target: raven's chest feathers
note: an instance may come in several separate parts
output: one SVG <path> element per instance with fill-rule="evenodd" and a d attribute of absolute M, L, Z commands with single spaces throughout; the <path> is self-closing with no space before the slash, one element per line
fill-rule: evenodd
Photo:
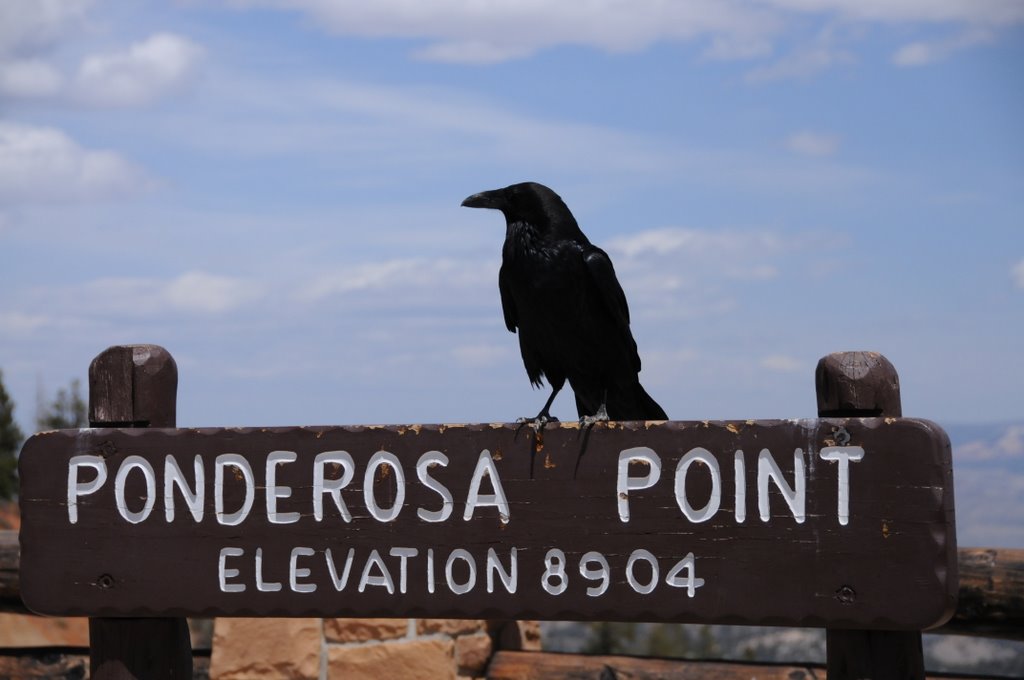
<path fill-rule="evenodd" d="M 571 378 L 594 372 L 605 373 L 610 352 L 620 351 L 613 321 L 585 263 L 584 256 L 591 244 L 577 240 L 544 238 L 528 225 L 520 223 L 509 227 L 503 251 L 503 260 L 499 280 L 507 325 L 518 332 L 524 362 L 533 383 L 541 375 L 557 380 L 558 376 Z"/>
<path fill-rule="evenodd" d="M 542 239 L 530 225 L 520 223 L 510 227 L 503 250 L 503 262 L 500 274 L 501 283 L 511 295 L 515 305 L 517 326 L 520 332 L 530 333 L 541 328 L 531 328 L 539 323 L 564 331 L 576 323 L 580 304 L 592 295 L 592 286 L 583 259 L 583 244 L 570 240 Z"/>

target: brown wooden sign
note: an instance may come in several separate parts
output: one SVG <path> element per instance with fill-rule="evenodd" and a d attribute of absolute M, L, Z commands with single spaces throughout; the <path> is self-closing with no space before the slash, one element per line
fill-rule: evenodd
<path fill-rule="evenodd" d="M 597 426 L 583 438 L 576 424 L 550 425 L 534 450 L 533 431 L 506 424 L 225 429 L 91 429 L 38 434 L 27 441 L 20 459 L 22 524 L 22 595 L 29 608 L 44 614 L 108 616 L 359 616 L 633 620 L 902 629 L 925 629 L 945 622 L 954 610 L 957 581 L 950 447 L 945 433 L 931 422 L 893 417 L 785 421 L 618 423 Z"/>

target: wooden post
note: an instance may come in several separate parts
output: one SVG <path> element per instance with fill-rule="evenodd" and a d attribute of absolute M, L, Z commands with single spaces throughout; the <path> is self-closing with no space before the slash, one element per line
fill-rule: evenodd
<path fill-rule="evenodd" d="M 176 427 L 177 370 L 174 360 L 166 350 L 156 345 L 111 346 L 94 359 L 89 370 L 89 417 L 91 427 Z M 159 678 L 190 679 L 193 673 L 189 630 L 185 618 L 90 618 L 91 677 L 95 680 L 117 680 Z"/>
<path fill-rule="evenodd" d="M 819 361 L 816 371 L 816 392 L 819 417 L 898 417 L 902 415 L 898 376 L 894 367 L 883 355 L 871 352 L 841 352 L 828 355 Z M 925 680 L 921 632 L 828 629 L 826 635 L 827 676 L 829 680 Z"/>

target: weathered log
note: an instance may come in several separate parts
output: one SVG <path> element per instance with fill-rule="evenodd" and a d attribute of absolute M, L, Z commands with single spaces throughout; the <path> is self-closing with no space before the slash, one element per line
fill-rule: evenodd
<path fill-rule="evenodd" d="M 0 534 L 0 611 L 16 613 L 28 613 L 21 600 L 19 567 L 20 563 L 20 549 L 17 531 L 3 530 Z"/>
<path fill-rule="evenodd" d="M 89 676 L 89 651 L 83 648 L 45 647 L 43 648 L 8 648 L 0 649 L 0 678 L 30 679 L 35 678 L 78 680 Z M 209 657 L 204 655 L 194 657 L 192 680 L 207 680 L 209 676 Z"/>
<path fill-rule="evenodd" d="M 618 656 L 608 656 L 506 651 L 502 650 L 494 655 L 485 676 L 491 680 L 529 680 L 536 679 L 609 680 L 615 678 L 629 678 L 633 680 L 747 680 L 755 677 L 759 680 L 813 680 L 824 675 L 824 669 L 819 666 L 782 664 L 760 664 L 737 662 L 680 660 Z"/>
<path fill-rule="evenodd" d="M 958 607 L 952 620 L 935 632 L 976 635 L 1013 639 L 1024 639 L 1024 549 L 963 548 L 958 551 L 960 578 Z"/>
<path fill-rule="evenodd" d="M 705 661 L 645 658 L 619 656 L 590 656 L 586 655 L 506 651 L 502 650 L 494 655 L 485 676 L 491 680 L 611 680 L 619 678 L 634 680 L 747 680 L 754 678 L 761 680 L 824 680 L 825 668 L 810 664 L 778 664 L 729 661 Z M 966 680 L 960 676 L 928 674 L 927 679 Z"/>

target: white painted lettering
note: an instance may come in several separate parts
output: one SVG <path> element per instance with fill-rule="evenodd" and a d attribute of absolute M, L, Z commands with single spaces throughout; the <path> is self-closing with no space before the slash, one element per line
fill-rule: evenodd
<path fill-rule="evenodd" d="M 427 592 L 433 594 L 435 591 L 435 584 L 434 551 L 432 548 L 428 548 L 427 553 Z"/>
<path fill-rule="evenodd" d="M 687 452 L 680 460 L 676 468 L 675 485 L 675 494 L 678 505 L 686 518 L 693 523 L 699 523 L 709 520 L 719 510 L 721 498 L 721 475 L 717 459 L 706 449 L 701 447 L 696 447 Z M 709 469 L 711 481 L 711 493 L 707 503 L 701 510 L 696 510 L 691 506 L 686 493 L 686 480 L 689 467 L 693 462 L 700 462 Z"/>
<path fill-rule="evenodd" d="M 661 459 L 650 447 L 633 447 L 620 452 L 618 462 L 618 470 L 616 488 L 619 518 L 623 522 L 629 522 L 630 516 L 629 501 L 629 491 L 651 488 L 660 478 L 661 472 Z M 649 468 L 647 474 L 641 477 L 632 477 L 628 474 L 631 463 L 646 464 Z"/>
<path fill-rule="evenodd" d="M 420 457 L 416 466 L 417 476 L 421 483 L 441 497 L 442 504 L 439 510 L 429 511 L 424 508 L 418 508 L 417 515 L 421 520 L 428 522 L 443 522 L 449 518 L 453 510 L 453 497 L 448 488 L 430 476 L 429 471 L 432 466 L 448 467 L 449 459 L 446 455 L 438 451 L 428 451 Z"/>
<path fill-rule="evenodd" d="M 174 488 L 177 487 L 195 522 L 202 522 L 204 514 L 205 478 L 201 455 L 195 455 L 193 467 L 195 480 L 194 489 L 190 488 L 186 479 L 176 460 L 172 455 L 168 454 L 165 459 L 163 492 L 164 496 L 165 518 L 168 523 L 173 522 L 175 515 Z"/>
<path fill-rule="evenodd" d="M 565 563 L 566 559 L 565 554 L 561 549 L 553 548 L 546 553 L 544 561 L 545 565 L 545 570 L 542 576 L 542 586 L 545 591 L 551 595 L 560 595 L 567 589 L 568 581 L 565 569 Z"/>
<path fill-rule="evenodd" d="M 737 450 L 734 455 L 735 496 L 734 497 L 735 516 L 737 523 L 741 524 L 745 521 L 746 513 L 746 479 L 744 458 L 744 454 L 742 450 Z"/>
<path fill-rule="evenodd" d="M 102 457 L 91 455 L 78 455 L 72 457 L 69 462 L 67 492 L 67 506 L 69 523 L 74 524 L 78 523 L 78 498 L 95 492 L 105 483 L 107 476 L 107 469 L 105 461 Z M 83 467 L 88 467 L 96 470 L 96 477 L 87 482 L 79 482 L 79 470 Z"/>
<path fill-rule="evenodd" d="M 266 505 L 268 521 L 273 524 L 288 524 L 298 522 L 301 513 L 295 511 L 279 513 L 277 509 L 277 503 L 278 499 L 291 497 L 292 493 L 291 487 L 277 484 L 277 467 L 282 464 L 294 462 L 297 458 L 297 452 L 279 450 L 271 452 L 267 457 L 265 470 L 266 476 Z"/>
<path fill-rule="evenodd" d="M 407 562 L 408 558 L 418 555 L 419 550 L 415 548 L 399 547 L 390 549 L 389 554 L 400 559 L 399 593 L 404 594 L 407 592 Z"/>
<path fill-rule="evenodd" d="M 487 593 L 494 593 L 494 575 L 497 574 L 507 592 L 511 594 L 515 594 L 517 590 L 518 580 L 518 571 L 517 548 L 511 547 L 510 556 L 509 570 L 506 571 L 500 561 L 494 548 L 488 548 L 486 563 L 487 575 Z"/>
<path fill-rule="evenodd" d="M 364 592 L 367 586 L 374 586 L 385 587 L 389 594 L 394 594 L 394 583 L 391 575 L 386 565 L 376 549 L 372 550 L 364 568 L 358 587 L 360 593 Z M 378 568 L 379 575 L 370 575 L 372 567 Z"/>
<path fill-rule="evenodd" d="M 499 475 L 489 450 L 483 449 L 480 455 L 470 483 L 463 520 L 470 521 L 477 506 L 490 506 L 498 508 L 499 518 L 502 524 L 507 524 L 510 519 L 509 505 L 502 486 Z M 484 475 L 489 476 L 494 493 L 481 495 L 479 491 Z"/>
<path fill-rule="evenodd" d="M 289 584 L 292 591 L 299 593 L 308 593 L 315 592 L 317 588 L 316 583 L 303 583 L 298 580 L 310 577 L 311 569 L 304 567 L 298 567 L 298 561 L 299 557 L 306 557 L 315 555 L 315 551 L 311 548 L 307 547 L 295 547 L 291 550 L 289 565 Z"/>
<path fill-rule="evenodd" d="M 346 587 L 349 577 L 355 553 L 354 547 L 349 549 L 341 576 L 339 577 L 330 547 L 325 550 L 325 557 L 331 579 L 336 591 L 341 592 Z"/>
<path fill-rule="evenodd" d="M 217 456 L 215 460 L 214 492 L 215 512 L 218 522 L 223 525 L 233 526 L 241 523 L 249 513 L 253 505 L 255 494 L 255 484 L 252 470 L 247 460 L 241 455 L 234 453 L 226 453 Z M 225 484 L 224 486 L 225 471 L 226 467 L 233 467 L 242 476 L 245 487 L 245 497 L 241 508 L 233 513 L 224 513 L 224 506 Z"/>
<path fill-rule="evenodd" d="M 228 579 L 237 577 L 240 573 L 237 568 L 226 568 L 226 561 L 228 557 L 240 557 L 244 555 L 244 550 L 240 548 L 226 547 L 220 550 L 218 565 L 218 570 L 219 584 L 221 592 L 244 592 L 246 588 L 245 584 L 237 583 L 228 583 Z"/>
<path fill-rule="evenodd" d="M 585 578 L 592 581 L 601 580 L 600 585 L 588 587 L 586 591 L 587 595 L 591 597 L 596 597 L 604 594 L 607 590 L 610 584 L 610 567 L 606 558 L 601 552 L 591 551 L 584 554 L 581 559 L 579 567 L 580 574 Z M 594 570 L 587 565 L 595 563 L 599 566 Z"/>
<path fill-rule="evenodd" d="M 840 525 L 845 526 L 849 524 L 849 502 L 850 494 L 849 461 L 858 462 L 864 458 L 864 448 L 857 446 L 846 446 L 844 447 L 823 447 L 819 453 L 820 457 L 824 460 L 838 463 L 838 503 L 837 514 Z"/>
<path fill-rule="evenodd" d="M 371 515 L 380 522 L 390 522 L 397 518 L 404 504 L 405 492 L 405 481 L 404 472 L 399 460 L 395 455 L 387 451 L 382 450 L 377 452 L 371 457 L 365 472 L 363 490 L 365 503 Z M 377 502 L 374 481 L 376 470 L 383 466 L 387 466 L 395 476 L 396 492 L 394 501 L 390 507 L 383 510 Z M 389 474 L 382 471 L 382 475 Z"/>
<path fill-rule="evenodd" d="M 644 549 L 636 549 L 630 556 L 627 562 L 626 571 L 627 581 L 634 591 L 640 594 L 648 594 L 652 592 L 657 585 L 659 577 L 659 569 L 657 560 L 652 553 Z M 651 573 L 651 577 L 649 582 L 645 584 L 641 583 L 637 578 L 634 572 L 635 564 L 642 559 L 650 565 Z"/>
<path fill-rule="evenodd" d="M 797 523 L 803 523 L 805 519 L 806 493 L 806 484 L 803 453 L 802 449 L 798 448 L 794 450 L 794 482 L 792 487 L 786 481 L 780 468 L 769 450 L 765 448 L 760 451 L 758 458 L 758 501 L 760 517 L 763 522 L 768 522 L 770 518 L 769 485 L 769 480 L 773 481 L 781 493 Z"/>
<path fill-rule="evenodd" d="M 351 515 L 341 496 L 341 489 L 345 488 L 353 479 L 355 470 L 354 462 L 350 454 L 345 451 L 327 451 L 317 455 L 314 461 L 313 498 L 314 520 L 320 523 L 323 519 L 324 495 L 330 495 L 343 520 L 348 523 L 352 521 Z M 327 465 L 334 465 L 341 466 L 342 472 L 341 477 L 332 479 L 325 476 L 325 469 Z"/>
<path fill-rule="evenodd" d="M 665 583 L 672 587 L 686 588 L 688 598 L 693 598 L 695 594 L 696 589 L 703 586 L 706 581 L 702 578 L 697 578 L 695 574 L 695 559 L 694 555 L 691 551 L 683 559 L 676 563 L 666 576 Z M 679 575 L 685 571 L 685 576 Z"/>
<path fill-rule="evenodd" d="M 141 456 L 133 455 L 125 458 L 121 464 L 115 479 L 115 501 L 118 512 L 124 519 L 133 524 L 141 523 L 149 516 L 155 504 L 156 498 L 156 483 L 154 470 L 149 462 Z M 127 479 L 128 475 L 134 469 L 139 469 L 143 475 L 146 487 L 146 493 L 143 508 L 137 512 L 132 512 L 127 505 L 127 500 L 125 496 Z"/>
<path fill-rule="evenodd" d="M 445 569 L 446 582 L 449 589 L 456 594 L 464 594 L 470 591 L 475 586 L 476 580 L 476 565 L 472 555 L 466 549 L 455 549 L 450 554 L 446 562 Z M 455 581 L 454 576 L 454 564 L 456 560 L 462 560 L 468 565 L 468 577 L 466 581 L 460 584 Z"/>
<path fill-rule="evenodd" d="M 257 548 L 255 555 L 255 578 L 257 590 L 261 592 L 276 592 L 282 590 L 282 584 L 279 582 L 265 582 L 263 575 L 263 553 L 262 548 Z"/>

